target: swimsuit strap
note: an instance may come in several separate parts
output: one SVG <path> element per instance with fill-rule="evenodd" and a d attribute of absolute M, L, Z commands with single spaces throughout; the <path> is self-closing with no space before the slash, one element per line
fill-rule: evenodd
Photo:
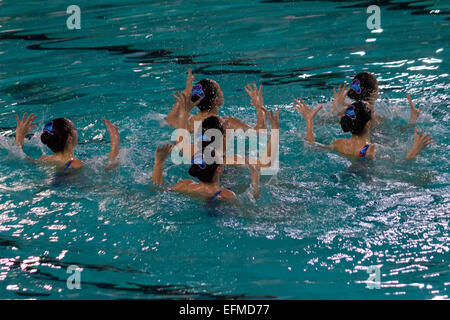
<path fill-rule="evenodd" d="M 367 145 L 363 147 L 359 153 L 359 155 L 357 155 L 361 158 L 364 158 L 365 157 L 368 150 L 370 146 L 370 144 L 365 144 Z"/>
<path fill-rule="evenodd" d="M 213 200 L 220 194 L 222 190 L 219 190 L 216 192 L 207 199 L 209 200 Z"/>
<path fill-rule="evenodd" d="M 69 169 L 71 164 L 73 161 L 74 160 L 70 160 L 64 165 L 64 169 Z"/>

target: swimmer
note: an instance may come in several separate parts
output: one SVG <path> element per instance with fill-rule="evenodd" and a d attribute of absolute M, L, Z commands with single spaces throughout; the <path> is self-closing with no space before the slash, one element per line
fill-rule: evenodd
<path fill-rule="evenodd" d="M 200 103 L 196 106 L 200 109 L 199 113 L 195 115 L 189 114 L 188 125 L 188 130 L 193 133 L 194 127 L 194 121 L 201 121 L 213 115 L 218 116 L 218 110 L 224 103 L 224 97 L 223 92 L 220 86 L 216 81 L 209 79 L 204 79 L 198 82 L 193 86 L 195 76 L 189 68 L 186 82 L 186 86 L 182 93 L 187 97 L 191 97 L 192 101 L 197 101 L 198 99 L 202 99 Z M 258 104 L 258 106 L 264 103 L 262 97 L 262 85 L 260 85 L 259 90 L 256 88 L 256 84 L 253 83 L 253 88 L 247 83 L 245 90 L 250 96 L 252 105 Z M 220 117 L 229 122 L 229 128 L 247 130 L 253 128 L 234 117 L 229 116 L 227 117 Z M 173 127 L 177 127 L 177 117 L 180 106 L 176 101 L 166 119 L 167 123 Z M 257 115 L 257 122 L 253 129 L 257 130 L 266 128 L 266 124 L 264 115 L 261 109 L 257 107 L 256 109 Z"/>
<path fill-rule="evenodd" d="M 374 157 L 375 153 L 375 144 L 370 144 L 370 130 L 372 126 L 372 110 L 367 104 L 361 101 L 357 101 L 345 109 L 344 114 L 341 118 L 341 127 L 344 132 L 349 132 L 353 135 L 348 139 L 339 139 L 330 144 L 327 149 L 334 150 L 345 155 L 353 155 L 365 159 L 366 157 Z M 300 98 L 294 100 L 294 105 L 298 112 L 305 118 L 307 130 L 306 135 L 306 140 L 310 142 L 315 142 L 314 131 L 313 133 L 314 118 L 318 112 L 322 109 L 322 105 L 314 109 L 309 108 Z M 414 159 L 428 144 L 433 143 L 432 138 L 429 134 L 424 135 L 423 131 L 418 135 L 416 127 L 414 134 L 414 144 L 404 159 Z"/>
<path fill-rule="evenodd" d="M 74 156 L 74 147 L 77 145 L 78 139 L 77 131 L 72 122 L 65 118 L 56 118 L 47 123 L 44 127 L 40 137 L 42 143 L 52 150 L 53 155 L 45 155 L 37 159 L 27 158 L 32 161 L 39 163 L 55 165 L 58 169 L 73 169 L 83 167 L 83 162 Z M 113 125 L 109 120 L 103 119 L 104 124 L 107 128 L 111 141 L 110 153 L 106 167 L 111 168 L 117 166 L 117 157 L 119 153 L 120 136 L 118 131 L 117 124 Z M 26 112 L 21 119 L 16 115 L 17 126 L 15 144 L 23 150 L 25 137 L 29 133 L 37 126 L 32 123 L 36 120 L 37 116 L 30 114 L 28 118 Z"/>
<path fill-rule="evenodd" d="M 189 172 L 192 177 L 196 178 L 201 182 L 196 182 L 191 179 L 184 179 L 167 190 L 183 193 L 195 197 L 199 197 L 206 200 L 228 200 L 236 198 L 236 194 L 232 191 L 220 186 L 220 178 L 224 169 L 224 165 L 219 163 L 218 158 L 212 149 L 211 155 L 213 158 L 213 162 L 205 160 L 205 153 L 201 152 L 194 156 Z M 155 153 L 155 161 L 153 169 L 152 180 L 155 184 L 163 185 L 163 170 L 165 161 L 172 151 L 175 145 L 165 144 L 158 147 Z M 256 166 L 250 165 L 249 167 L 251 174 L 251 184 L 255 197 L 259 196 L 259 191 L 260 169 Z"/>
<path fill-rule="evenodd" d="M 217 116 L 213 115 L 203 120 L 202 125 L 202 132 L 197 138 L 201 139 L 201 143 L 203 148 L 207 145 L 214 143 L 218 152 L 224 155 L 224 164 L 229 165 L 254 164 L 263 167 L 270 167 L 272 161 L 271 157 L 272 145 L 275 150 L 278 146 L 278 140 L 274 135 L 272 131 L 267 144 L 265 152 L 262 154 L 261 159 L 250 159 L 244 156 L 233 154 L 227 154 L 226 149 L 226 135 L 227 129 L 230 129 L 229 125 L 229 121 Z M 177 130 L 177 148 L 182 151 L 184 156 L 188 159 L 194 154 L 196 145 L 192 144 L 189 140 L 190 136 L 184 136 L 183 132 L 187 132 L 189 112 L 195 105 L 199 104 L 201 99 L 194 102 L 183 93 L 176 92 L 173 95 L 179 106 L 178 111 Z M 260 112 L 267 118 L 271 125 L 273 130 L 279 130 L 280 126 L 279 118 L 280 110 L 275 113 L 266 109 L 262 104 L 255 103 Z M 216 135 L 222 137 L 221 141 L 215 142 Z"/>
<path fill-rule="evenodd" d="M 365 101 L 372 112 L 372 125 L 376 125 L 380 123 L 383 117 L 377 114 L 376 115 L 374 106 L 379 96 L 379 90 L 377 78 L 372 73 L 366 72 L 362 72 L 354 77 L 348 88 L 346 84 L 343 86 L 339 85 L 338 89 L 333 88 L 333 93 L 334 99 L 330 111 L 331 114 L 336 114 L 339 118 L 344 115 L 346 108 L 351 102 L 346 101 L 346 97 L 348 97 L 354 101 Z M 416 108 L 409 93 L 406 95 L 410 108 L 410 119 L 409 124 L 410 126 L 414 125 L 422 109 L 420 108 Z"/>

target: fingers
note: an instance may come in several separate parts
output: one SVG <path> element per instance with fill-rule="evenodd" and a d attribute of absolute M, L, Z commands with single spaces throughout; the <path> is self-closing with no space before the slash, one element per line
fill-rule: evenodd
<path fill-rule="evenodd" d="M 26 122 L 27 124 L 33 121 L 30 120 L 33 118 L 34 114 L 32 113 L 27 117 Z"/>
<path fill-rule="evenodd" d="M 314 115 L 315 115 L 324 107 L 322 105 L 318 106 L 315 110 L 314 108 Z"/>
<path fill-rule="evenodd" d="M 408 101 L 408 102 L 411 108 L 415 108 L 415 107 L 410 94 L 408 92 L 406 96 Z"/>
<path fill-rule="evenodd" d="M 299 112 L 303 114 L 305 109 L 305 106 L 299 101 L 294 99 L 294 106 L 298 112 Z"/>
<path fill-rule="evenodd" d="M 347 88 L 349 89 L 345 90 L 344 95 L 345 98 L 347 96 L 349 91 L 350 91 L 351 88 Z"/>
<path fill-rule="evenodd" d="M 30 124 L 34 122 L 37 118 L 37 115 L 35 115 L 35 116 L 31 118 Z"/>
<path fill-rule="evenodd" d="M 434 143 L 433 138 L 429 135 L 431 134 L 427 134 L 423 137 L 422 137 L 421 141 L 424 146 L 426 146 L 432 143 Z"/>
<path fill-rule="evenodd" d="M 111 134 L 118 134 L 118 125 L 117 123 L 113 124 L 112 125 L 111 121 L 106 119 L 102 119 L 102 120 L 107 128 L 107 129 L 111 136 Z"/>
<path fill-rule="evenodd" d="M 17 114 L 15 114 L 15 118 L 18 125 L 20 121 L 20 120 Z"/>
<path fill-rule="evenodd" d="M 111 122 L 110 121 L 106 119 L 102 119 L 102 120 L 107 128 L 109 129 L 111 126 Z"/>
<path fill-rule="evenodd" d="M 309 109 L 305 102 L 300 98 L 296 98 L 298 99 L 294 99 L 294 102 L 298 105 L 295 107 L 299 108 L 304 109 Z"/>
<path fill-rule="evenodd" d="M 184 104 L 186 100 L 186 98 L 184 94 L 179 92 L 179 90 L 178 92 L 176 89 L 175 94 L 171 94 L 176 100 L 178 102 Z"/>
<path fill-rule="evenodd" d="M 172 150 L 174 147 L 174 145 L 170 144 L 164 144 L 157 148 L 157 151 L 158 149 L 161 153 L 162 152 L 165 154 L 169 154 Z"/>
<path fill-rule="evenodd" d="M 298 99 L 293 99 L 294 103 L 298 105 L 303 105 L 303 104 L 299 99 L 301 98 L 296 98 Z"/>
<path fill-rule="evenodd" d="M 246 86 L 244 88 L 247 93 L 252 97 L 254 96 L 256 90 L 256 92 L 258 91 L 253 87 L 252 89 L 252 86 L 248 83 L 246 83 Z M 254 85 L 254 82 L 253 83 Z"/>
<path fill-rule="evenodd" d="M 180 102 L 179 97 L 176 95 L 172 93 L 171 96 L 172 96 L 177 100 L 175 101 Z"/>
<path fill-rule="evenodd" d="M 417 127 L 415 127 L 414 134 L 415 137 L 417 134 Z"/>
<path fill-rule="evenodd" d="M 192 83 L 195 79 L 195 74 L 192 74 L 192 69 L 190 68 L 188 68 L 188 74 L 187 81 L 189 85 L 192 85 Z"/>
<path fill-rule="evenodd" d="M 28 130 L 29 130 L 33 129 L 30 127 L 32 123 L 36 120 L 37 116 L 32 113 L 27 117 L 27 113 L 24 113 L 22 118 L 20 121 L 20 118 L 16 115 L 15 114 L 18 127 L 20 125 L 24 127 L 24 128 L 28 128 Z M 33 128 L 35 127 L 34 125 Z"/>

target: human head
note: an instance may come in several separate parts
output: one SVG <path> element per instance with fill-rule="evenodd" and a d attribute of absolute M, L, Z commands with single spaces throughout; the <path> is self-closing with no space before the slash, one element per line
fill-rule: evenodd
<path fill-rule="evenodd" d="M 203 98 L 201 102 L 196 106 L 202 111 L 208 111 L 216 107 L 222 106 L 224 103 L 224 98 L 222 90 L 218 83 L 216 81 L 209 79 L 203 79 L 196 84 L 193 88 L 191 96 L 191 101 L 194 102 L 198 100 L 199 98 Z"/>
<path fill-rule="evenodd" d="M 356 135 L 363 133 L 364 131 L 370 124 L 372 113 L 368 106 L 363 101 L 358 101 L 347 107 L 347 109 L 344 115 L 340 121 L 342 130 L 345 132 L 350 132 Z"/>
<path fill-rule="evenodd" d="M 213 136 L 210 137 L 204 134 L 208 131 L 208 130 L 213 129 L 219 130 L 221 134 L 224 135 L 225 131 L 220 118 L 216 116 L 211 116 L 202 121 L 202 144 L 203 148 L 210 144 L 210 143 L 214 142 L 215 137 Z"/>
<path fill-rule="evenodd" d="M 347 96 L 352 99 L 356 101 L 375 101 L 378 97 L 378 82 L 376 78 L 372 73 L 366 72 L 362 72 L 355 76 L 350 85 L 350 89 L 348 92 Z"/>
<path fill-rule="evenodd" d="M 42 143 L 46 145 L 55 153 L 59 153 L 74 147 L 77 143 L 77 132 L 72 122 L 65 118 L 57 118 L 52 120 L 46 124 L 41 135 L 41 139 Z"/>
<path fill-rule="evenodd" d="M 224 165 L 219 163 L 214 150 L 209 150 L 212 157 L 209 162 L 206 158 L 206 152 L 205 148 L 202 153 L 197 153 L 192 160 L 192 164 L 189 170 L 189 175 L 198 179 L 202 182 L 207 183 L 213 182 L 214 180 L 218 180 L 223 171 Z"/>

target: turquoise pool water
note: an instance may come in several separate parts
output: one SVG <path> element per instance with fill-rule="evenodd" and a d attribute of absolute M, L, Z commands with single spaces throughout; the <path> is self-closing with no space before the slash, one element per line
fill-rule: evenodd
<path fill-rule="evenodd" d="M 0 298 L 97 299 L 138 298 L 268 298 L 291 299 L 337 298 L 376 299 L 419 299 L 448 298 L 450 282 L 449 233 L 449 74 L 450 6 L 448 1 L 380 1 L 382 33 L 366 29 L 367 6 L 372 3 L 360 1 L 80 1 L 73 2 L 81 7 L 81 30 L 67 30 L 67 1 L 0 1 Z M 269 109 L 281 108 L 280 171 L 274 177 L 262 177 L 261 198 L 255 201 L 249 196 L 247 171 L 227 168 L 223 181 L 239 195 L 240 205 L 212 204 L 159 190 L 150 184 L 155 146 L 169 141 L 172 130 L 163 121 L 173 102 L 170 92 L 184 88 L 185 72 L 190 66 L 199 78 L 210 77 L 222 84 L 226 102 L 220 114 L 234 115 L 251 124 L 256 120 L 243 87 L 247 81 L 263 82 L 264 98 Z M 373 141 L 384 144 L 387 157 L 368 164 L 365 172 L 351 173 L 352 160 L 333 153 L 325 153 L 304 143 L 305 123 L 291 106 L 292 98 L 300 96 L 313 105 L 323 102 L 329 108 L 332 88 L 363 70 L 374 72 L 380 81 L 380 99 L 375 106 L 385 122 L 373 132 Z M 72 119 L 79 132 L 78 157 L 88 162 L 84 172 L 61 179 L 50 169 L 29 164 L 13 149 L 14 113 L 35 112 L 39 129 L 50 119 L 61 115 Z M 412 131 L 400 129 L 407 124 L 409 113 L 405 96 L 408 91 L 423 109 L 417 125 L 433 135 L 435 142 L 412 163 L 400 160 L 412 144 Z M 122 141 L 122 163 L 120 169 L 107 173 L 103 168 L 110 143 L 100 118 L 106 117 L 118 123 Z M 316 121 L 317 139 L 324 144 L 344 135 L 323 111 Z M 68 265 L 81 267 L 81 290 L 69 290 L 66 285 Z M 48 151 L 40 143 L 37 129 L 26 143 L 25 152 L 36 157 Z M 187 166 L 166 165 L 167 180 L 172 184 L 187 176 Z M 380 267 L 380 289 L 367 289 L 368 267 Z"/>

